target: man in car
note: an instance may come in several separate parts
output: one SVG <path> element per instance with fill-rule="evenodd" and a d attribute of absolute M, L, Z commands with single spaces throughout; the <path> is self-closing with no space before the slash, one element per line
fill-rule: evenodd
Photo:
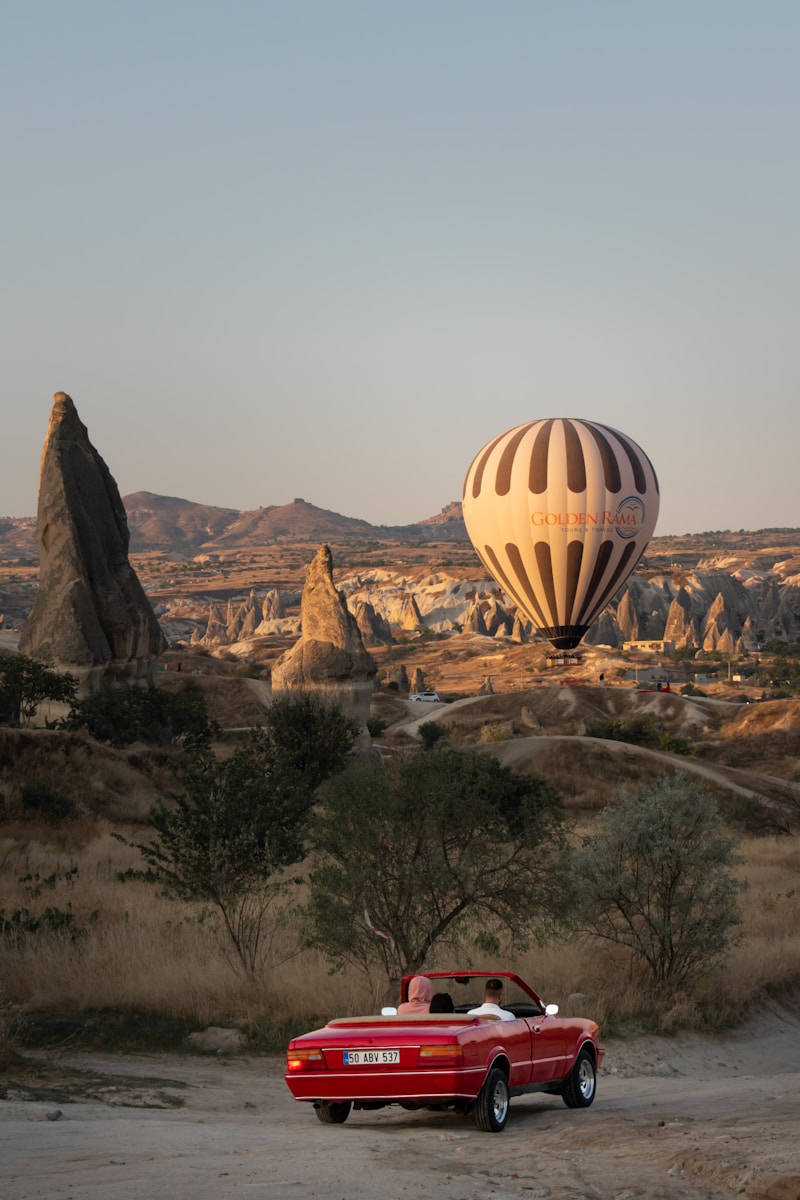
<path fill-rule="evenodd" d="M 495 977 L 486 981 L 484 988 L 483 1004 L 476 1008 L 469 1011 L 467 1015 L 476 1016 L 495 1016 L 502 1020 L 515 1020 L 513 1013 L 501 1007 L 503 999 L 503 982 Z"/>

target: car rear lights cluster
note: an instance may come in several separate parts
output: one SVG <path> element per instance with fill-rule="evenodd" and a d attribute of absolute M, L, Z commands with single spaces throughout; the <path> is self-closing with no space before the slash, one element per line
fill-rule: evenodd
<path fill-rule="evenodd" d="M 293 1073 L 327 1069 L 322 1050 L 317 1049 L 301 1050 L 291 1050 L 287 1051 L 287 1072 Z"/>
<path fill-rule="evenodd" d="M 463 1063 L 463 1048 L 457 1044 L 434 1044 L 420 1046 L 418 1054 L 418 1066 L 449 1067 L 460 1067 Z"/>

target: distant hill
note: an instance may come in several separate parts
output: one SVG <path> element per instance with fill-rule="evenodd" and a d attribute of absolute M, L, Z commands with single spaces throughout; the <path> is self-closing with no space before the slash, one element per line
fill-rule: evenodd
<path fill-rule="evenodd" d="M 131 535 L 131 548 L 135 550 L 152 549 L 193 549 L 221 536 L 240 515 L 238 511 L 195 503 L 176 497 L 162 496 L 142 491 L 123 497 Z"/>
<path fill-rule="evenodd" d="M 201 504 L 181 498 L 140 491 L 123 497 L 131 538 L 130 548 L 133 553 L 154 550 L 168 551 L 190 557 L 203 550 L 225 549 L 229 551 L 254 545 L 280 542 L 318 544 L 325 541 L 340 544 L 367 541 L 469 541 L 458 503 L 451 503 L 438 514 L 419 523 L 403 526 L 379 526 L 362 519 L 352 518 L 318 507 L 299 498 L 286 505 L 275 505 L 244 511 Z M 17 559 L 36 558 L 35 532 L 37 519 L 31 518 L 0 518 L 0 553 L 3 557 Z"/>
<path fill-rule="evenodd" d="M 375 526 L 364 520 L 345 516 L 316 506 L 298 497 L 288 504 L 241 512 L 196 504 L 190 501 L 139 492 L 123 498 L 130 528 L 132 552 L 161 549 L 188 554 L 217 548 L 231 550 L 259 544 L 331 542 L 337 544 L 368 541 L 468 540 L 459 505 L 456 515 L 448 510 L 426 522 L 405 526 Z"/>
<path fill-rule="evenodd" d="M 239 513 L 216 540 L 219 546 L 233 547 L 258 543 L 359 540 L 374 537 L 375 527 L 364 520 L 347 517 L 315 506 L 299 498 L 286 505 L 272 506 Z"/>
<path fill-rule="evenodd" d="M 141 491 L 124 496 L 133 552 L 160 550 L 191 557 L 204 550 L 224 549 L 228 551 L 269 543 L 345 544 L 368 541 L 407 542 L 469 542 L 459 501 L 451 501 L 437 514 L 414 524 L 397 526 L 375 525 L 362 519 L 348 517 L 314 505 L 299 497 L 286 505 L 272 505 L 244 512 Z M 782 560 L 784 576 L 800 573 L 800 529 L 783 527 L 753 531 L 715 531 L 652 538 L 641 570 L 692 567 L 702 558 L 713 557 L 722 568 L 732 570 L 748 565 L 768 570 Z M 7 559 L 36 559 L 35 517 L 23 518 L 0 518 L 0 555 Z"/>

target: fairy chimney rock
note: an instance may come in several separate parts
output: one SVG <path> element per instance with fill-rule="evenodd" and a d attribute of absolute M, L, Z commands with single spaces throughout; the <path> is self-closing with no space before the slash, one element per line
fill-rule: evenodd
<path fill-rule="evenodd" d="M 272 671 L 273 694 L 290 691 L 305 691 L 317 693 L 340 705 L 346 714 L 364 726 L 368 717 L 377 669 L 374 661 L 364 646 L 356 620 L 348 609 L 344 593 L 337 590 L 333 582 L 331 550 L 324 544 L 318 550 L 308 569 L 301 602 L 301 636 L 297 643 L 274 664 Z"/>
<path fill-rule="evenodd" d="M 134 678 L 147 676 L 166 646 L 160 626 L 128 557 L 129 535 L 126 513 L 114 478 L 93 445 L 70 397 L 59 391 L 55 396 L 41 462 L 36 536 L 40 563 L 38 590 L 20 639 L 19 653 L 38 657 L 72 673 L 84 682 L 90 677 Z"/>

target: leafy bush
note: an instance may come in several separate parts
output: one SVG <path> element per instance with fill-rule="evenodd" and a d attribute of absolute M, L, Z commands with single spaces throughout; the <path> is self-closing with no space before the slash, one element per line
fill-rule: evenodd
<path fill-rule="evenodd" d="M 637 795 L 622 795 L 597 819 L 594 832 L 584 840 L 574 865 L 580 891 L 580 927 L 594 936 L 627 948 L 633 961 L 656 986 L 676 988 L 709 970 L 727 951 L 734 940 L 734 928 L 738 921 L 736 899 L 739 886 L 732 872 L 738 860 L 736 839 L 727 833 L 713 800 L 685 775 L 664 776 Z"/>
<path fill-rule="evenodd" d="M 659 734 L 659 748 L 664 751 L 681 755 L 690 755 L 692 752 L 691 745 L 687 739 L 673 734 L 670 731 L 666 730 Z"/>
<path fill-rule="evenodd" d="M 649 715 L 635 718 L 626 722 L 619 719 L 599 720 L 588 723 L 586 727 L 585 736 L 618 741 L 657 749 L 659 745 L 659 732 L 653 717 Z"/>
<path fill-rule="evenodd" d="M 431 751 L 442 739 L 446 739 L 446 732 L 444 728 L 435 721 L 428 721 L 419 725 L 418 730 L 423 751 Z"/>
<path fill-rule="evenodd" d="M 492 725 L 487 725 L 481 726 L 479 737 L 479 743 L 485 744 L 501 742 L 513 740 L 513 730 L 507 725 L 498 724 Z"/>
<path fill-rule="evenodd" d="M 388 721 L 374 717 L 369 717 L 366 722 L 366 728 L 371 738 L 379 737 L 385 731 L 388 726 Z"/>
<path fill-rule="evenodd" d="M 175 739 L 190 739 L 203 743 L 211 739 L 216 727 L 209 723 L 204 696 L 198 689 L 190 687 L 178 693 L 168 693 L 151 685 L 143 687 L 133 684 L 119 686 L 105 681 L 98 689 L 73 706 L 68 716 L 61 724 L 70 731 L 85 727 L 94 738 L 120 748 L 139 741 L 157 745 L 167 745 Z"/>
<path fill-rule="evenodd" d="M 626 722 L 619 719 L 599 720 L 587 724 L 585 736 L 618 741 L 653 749 L 657 749 L 678 754 L 687 755 L 692 752 L 688 741 L 660 728 L 652 716 L 648 715 L 634 718 Z"/>

